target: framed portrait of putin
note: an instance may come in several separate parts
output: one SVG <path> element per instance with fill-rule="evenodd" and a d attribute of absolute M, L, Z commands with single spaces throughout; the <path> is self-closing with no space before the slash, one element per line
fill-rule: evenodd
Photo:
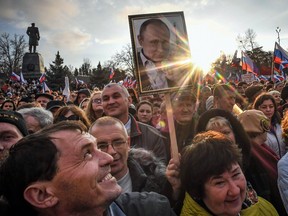
<path fill-rule="evenodd" d="M 191 57 L 187 34 L 183 12 L 173 12 L 169 13 L 163 13 L 128 15 L 133 54 L 136 69 L 134 74 L 137 79 L 140 94 L 145 94 L 170 92 L 185 87 L 193 86 L 193 69 L 191 61 Z"/>

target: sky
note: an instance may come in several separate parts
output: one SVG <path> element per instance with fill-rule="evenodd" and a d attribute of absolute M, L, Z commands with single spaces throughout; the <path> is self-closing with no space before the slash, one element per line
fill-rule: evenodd
<path fill-rule="evenodd" d="M 249 27 L 257 34 L 256 41 L 266 51 L 273 51 L 277 36 L 276 27 L 280 26 L 280 44 L 284 49 L 288 50 L 288 10 L 284 9 L 287 4 L 287 0 L 192 0 L 109 0 L 0 0 L 0 34 L 4 33 L 24 35 L 27 42 L 29 38 L 26 34 L 26 29 L 33 21 L 39 29 L 41 37 L 37 49 L 44 59 L 44 64 L 47 68 L 55 58 L 57 51 L 59 51 L 65 65 L 79 68 L 85 59 L 89 59 L 95 68 L 100 60 L 102 65 L 116 53 L 121 51 L 127 44 L 131 43 L 128 15 L 183 11 L 186 25 L 192 61 L 201 67 L 207 72 L 211 63 L 223 53 L 233 55 L 238 46 L 236 39 L 238 35 L 243 36 Z M 240 57 L 240 51 L 237 56 Z"/>

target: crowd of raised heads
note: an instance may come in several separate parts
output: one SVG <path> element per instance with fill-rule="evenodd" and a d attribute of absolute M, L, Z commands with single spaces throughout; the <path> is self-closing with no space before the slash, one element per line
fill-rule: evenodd
<path fill-rule="evenodd" d="M 1 86 L 0 99 L 0 215 L 112 215 L 218 215 L 236 216 L 241 215 L 288 215 L 288 83 L 284 81 L 262 81 L 252 82 L 204 83 L 197 89 L 186 89 L 171 93 L 142 95 L 138 94 L 137 89 L 127 88 L 117 83 L 110 83 L 102 88 L 95 87 L 85 84 L 72 87 L 69 94 L 50 90 L 45 92 L 34 82 L 24 84 L 8 81 Z M 171 149 L 171 145 L 177 146 L 179 157 L 175 157 Z M 167 114 L 167 109 L 172 110 L 172 116 Z M 170 97 L 169 103 L 165 100 Z"/>

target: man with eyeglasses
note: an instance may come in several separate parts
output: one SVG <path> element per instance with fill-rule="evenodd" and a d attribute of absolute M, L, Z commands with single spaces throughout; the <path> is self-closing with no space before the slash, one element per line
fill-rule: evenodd
<path fill-rule="evenodd" d="M 121 186 L 123 192 L 134 192 L 151 191 L 161 193 L 165 192 L 164 188 L 167 182 L 165 176 L 165 165 L 154 157 L 152 153 L 143 149 L 131 150 L 130 147 L 130 140 L 124 125 L 121 121 L 113 117 L 105 116 L 96 120 L 89 130 L 90 134 L 97 138 L 97 145 L 98 149 L 112 156 L 114 161 L 111 164 L 111 174 L 117 179 L 117 183 Z M 141 161 L 136 158 L 142 158 Z"/>
<path fill-rule="evenodd" d="M 101 95 L 104 112 L 106 116 L 111 116 L 116 118 L 120 120 L 124 124 L 128 134 L 130 137 L 130 143 L 131 147 L 136 148 L 143 148 L 147 150 L 151 151 L 162 161 L 166 164 L 167 162 L 167 157 L 164 143 L 161 134 L 153 127 L 143 123 L 137 121 L 129 112 L 129 107 L 132 102 L 131 97 L 125 87 L 116 83 L 108 83 L 104 88 Z"/>

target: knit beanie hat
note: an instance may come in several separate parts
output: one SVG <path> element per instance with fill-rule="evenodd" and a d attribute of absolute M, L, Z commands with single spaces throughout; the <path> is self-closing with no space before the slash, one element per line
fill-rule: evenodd
<path fill-rule="evenodd" d="M 262 111 L 253 109 L 249 110 L 247 110 L 237 116 L 240 122 L 244 128 L 245 131 L 249 133 L 263 133 L 269 131 L 270 127 L 270 122 L 269 120 Z"/>
<path fill-rule="evenodd" d="M 254 96 L 255 96 L 263 90 L 263 86 L 261 85 L 252 85 L 254 86 L 250 86 L 245 90 L 245 94 L 249 101 L 252 101 Z"/>
<path fill-rule="evenodd" d="M 81 94 L 84 94 L 88 97 L 90 97 L 91 93 L 89 89 L 80 89 L 78 92 L 78 96 L 81 92 Z"/>
<path fill-rule="evenodd" d="M 50 100 L 53 100 L 54 99 L 53 95 L 46 93 L 38 93 L 37 95 L 36 93 L 35 99 L 36 101 L 38 97 L 44 97 Z"/>
<path fill-rule="evenodd" d="M 25 121 L 21 114 L 17 112 L 13 111 L 0 110 L 0 122 L 10 123 L 11 124 L 17 127 L 22 134 L 24 136 L 28 135 L 28 131 L 27 130 Z"/>

